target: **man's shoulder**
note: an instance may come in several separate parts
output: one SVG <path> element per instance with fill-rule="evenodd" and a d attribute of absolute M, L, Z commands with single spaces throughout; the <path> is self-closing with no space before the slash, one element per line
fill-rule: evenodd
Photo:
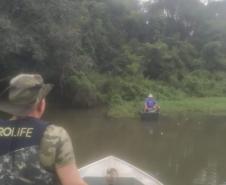
<path fill-rule="evenodd" d="M 41 162 L 45 167 L 56 166 L 60 166 L 74 161 L 74 155 L 73 148 L 70 137 L 65 129 L 62 127 L 54 125 L 53 126 L 52 124 L 47 127 L 42 139 L 40 151 L 40 156 Z"/>
<path fill-rule="evenodd" d="M 56 136 L 60 134 L 61 132 L 65 132 L 65 129 L 63 127 L 52 124 L 49 124 L 46 129 L 44 134 L 48 136 Z"/>
<path fill-rule="evenodd" d="M 63 138 L 68 137 L 68 133 L 67 132 L 63 127 L 52 124 L 51 124 L 49 125 L 48 125 L 43 135 L 43 141 L 47 142 L 51 142 L 56 143 L 54 142 L 59 142 L 59 140 L 63 140 Z"/>

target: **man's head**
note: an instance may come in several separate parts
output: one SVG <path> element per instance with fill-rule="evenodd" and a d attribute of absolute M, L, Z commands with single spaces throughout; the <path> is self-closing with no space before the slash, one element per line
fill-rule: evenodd
<path fill-rule="evenodd" d="M 17 116 L 28 116 L 41 117 L 44 112 L 45 108 L 45 98 L 46 96 L 52 88 L 52 84 L 44 84 L 43 78 L 38 74 L 19 74 L 10 80 L 10 83 L 8 88 L 9 90 L 8 100 L 4 102 L 0 102 L 0 110 L 7 113 Z"/>
<path fill-rule="evenodd" d="M 149 98 L 153 98 L 153 95 L 151 94 L 148 95 Z"/>

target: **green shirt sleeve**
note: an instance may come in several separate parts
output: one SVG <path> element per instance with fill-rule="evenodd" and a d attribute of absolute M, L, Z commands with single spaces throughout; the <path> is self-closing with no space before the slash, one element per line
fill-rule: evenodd
<path fill-rule="evenodd" d="M 71 140 L 68 134 L 64 128 L 53 125 L 49 125 L 51 126 L 48 126 L 45 132 L 41 141 L 40 148 L 40 161 L 43 166 L 48 169 L 53 169 L 56 167 L 63 166 L 75 162 L 75 160 L 73 148 Z"/>

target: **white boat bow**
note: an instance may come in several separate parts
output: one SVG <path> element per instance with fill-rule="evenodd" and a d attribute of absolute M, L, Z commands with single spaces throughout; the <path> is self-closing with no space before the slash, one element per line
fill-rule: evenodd
<path fill-rule="evenodd" d="M 111 173 L 110 171 L 112 171 L 117 177 L 128 178 L 133 178 L 135 179 L 144 185 L 163 185 L 162 183 L 152 176 L 127 162 L 113 156 L 109 156 L 107 157 L 92 163 L 79 169 L 80 173 L 80 174 L 83 178 L 90 177 L 97 177 L 101 178 L 109 176 L 108 172 Z"/>

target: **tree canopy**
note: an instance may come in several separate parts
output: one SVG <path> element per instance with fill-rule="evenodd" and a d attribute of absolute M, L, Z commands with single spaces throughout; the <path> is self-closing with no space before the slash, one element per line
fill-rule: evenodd
<path fill-rule="evenodd" d="M 31 1 L 27 0 L 0 0 L 0 85 L 2 90 L 6 85 L 9 78 L 18 73 L 26 72 L 31 73 L 40 73 L 49 81 L 55 84 L 55 97 L 61 97 L 64 102 L 81 107 L 90 107 L 98 104 L 138 99 L 152 92 L 162 98 L 176 98 L 178 94 L 185 96 L 221 96 L 225 94 L 226 90 L 225 82 L 226 60 L 226 1 L 214 1 L 205 5 L 198 0 L 150 0 L 143 3 L 137 0 L 35 0 Z"/>

